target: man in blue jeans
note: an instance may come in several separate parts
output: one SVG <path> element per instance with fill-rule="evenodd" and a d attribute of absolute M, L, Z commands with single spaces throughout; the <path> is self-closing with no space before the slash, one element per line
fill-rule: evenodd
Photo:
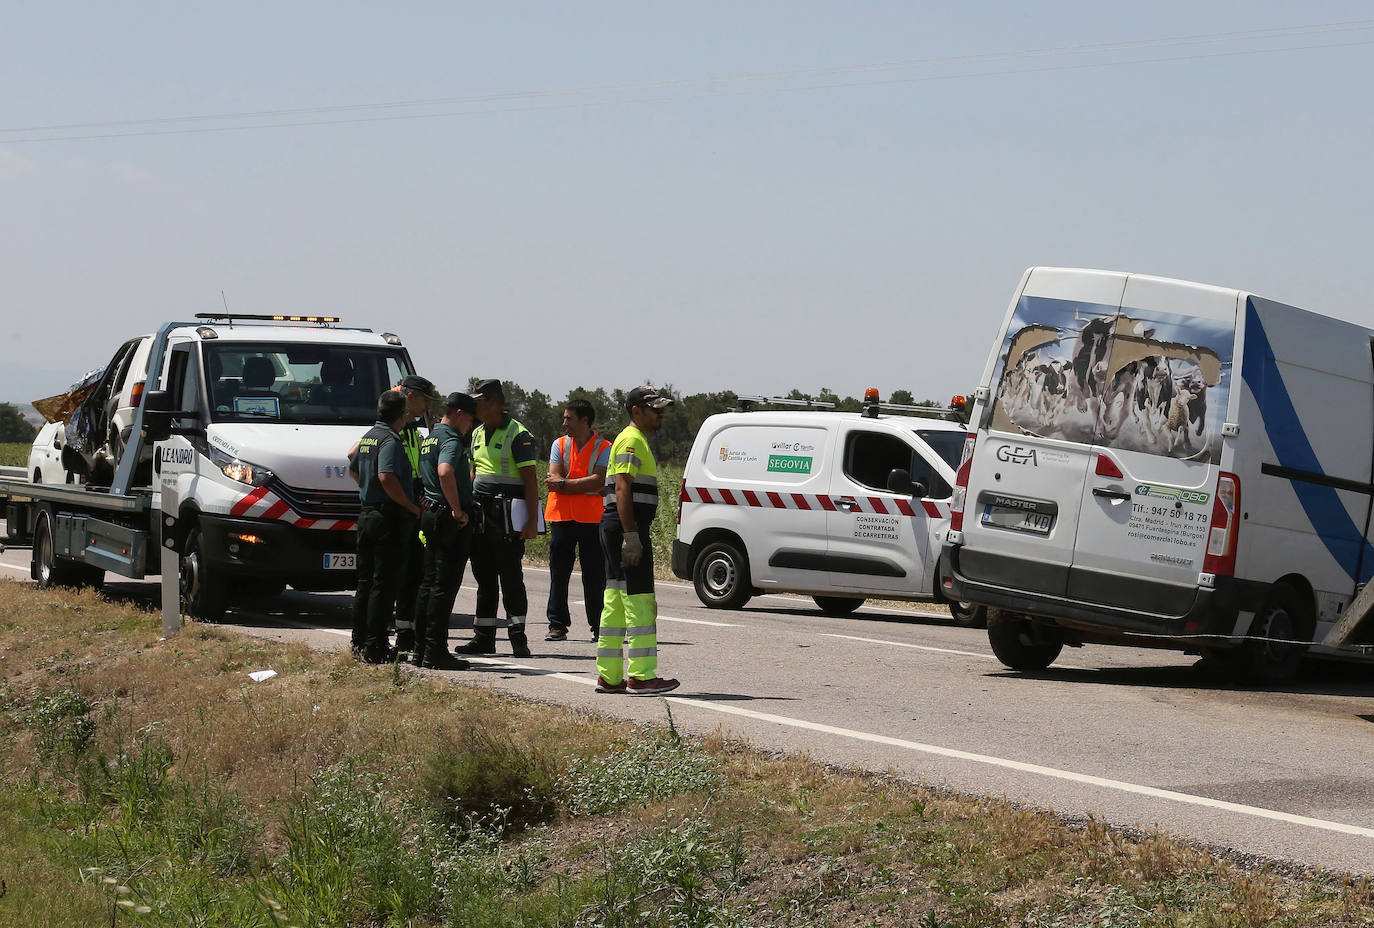
<path fill-rule="evenodd" d="M 547 607 L 548 632 L 545 641 L 565 641 L 571 623 L 568 600 L 570 579 L 574 564 L 580 560 L 585 613 L 593 640 L 597 637 L 605 587 L 604 559 L 600 544 L 599 527 L 603 511 L 603 493 L 611 445 L 592 428 L 595 412 L 589 402 L 579 399 L 569 401 L 564 408 L 562 419 L 565 434 L 552 445 L 546 482 L 549 491 L 545 519 L 549 529 L 550 590 Z"/>

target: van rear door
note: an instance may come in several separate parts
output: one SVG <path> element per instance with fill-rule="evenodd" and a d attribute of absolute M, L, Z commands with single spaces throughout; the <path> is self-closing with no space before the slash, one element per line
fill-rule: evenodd
<path fill-rule="evenodd" d="M 1233 358 L 1237 302 L 1237 291 L 1134 275 L 1126 282 L 1120 311 L 1112 323 L 1109 354 L 1093 404 L 1096 410 L 1093 457 L 1082 485 L 1079 522 L 1067 592 L 1075 600 L 1129 608 L 1147 602 L 1150 612 L 1183 616 L 1193 603 L 1204 561 L 1221 453 L 1221 428 L 1226 416 Z"/>
<path fill-rule="evenodd" d="M 1127 275 L 1117 273 L 1036 269 L 1029 275 L 1011 315 L 993 378 L 994 395 L 989 399 L 972 464 L 966 501 L 960 569 L 968 578 L 1056 596 L 1065 596 L 1074 553 L 1085 479 L 1096 459 L 1092 444 L 1096 425 L 1093 407 L 1097 378 L 1110 356 L 1111 323 L 1118 311 Z"/>

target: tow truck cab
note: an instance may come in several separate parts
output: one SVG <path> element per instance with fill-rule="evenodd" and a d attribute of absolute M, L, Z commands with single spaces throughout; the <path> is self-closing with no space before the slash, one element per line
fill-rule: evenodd
<path fill-rule="evenodd" d="M 359 496 L 347 468 L 347 451 L 375 420 L 377 397 L 414 370 L 408 354 L 396 336 L 323 324 L 299 325 L 248 323 L 239 317 L 170 329 L 162 356 L 160 391 L 149 394 L 144 426 L 150 436 L 160 437 L 151 469 L 154 495 L 175 493 L 183 591 L 191 613 L 215 617 L 233 592 L 277 593 L 286 585 L 305 590 L 344 590 L 356 586 L 355 555 Z"/>

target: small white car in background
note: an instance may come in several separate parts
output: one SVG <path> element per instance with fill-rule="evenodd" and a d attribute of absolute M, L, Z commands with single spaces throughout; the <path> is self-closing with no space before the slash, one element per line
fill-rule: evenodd
<path fill-rule="evenodd" d="M 757 592 L 809 593 L 825 613 L 842 616 L 855 610 L 868 598 L 945 602 L 936 583 L 938 561 L 948 524 L 955 472 L 967 433 L 961 422 L 909 415 L 881 415 L 875 402 L 862 413 L 819 411 L 754 411 L 719 414 L 704 421 L 685 466 L 672 564 L 674 575 L 693 582 L 698 596 L 707 607 L 740 608 Z M 950 611 L 962 625 L 982 625 L 984 610 L 953 603 Z"/>
<path fill-rule="evenodd" d="M 62 463 L 62 449 L 65 443 L 64 423 L 58 422 L 49 422 L 42 427 L 35 438 L 28 457 L 27 472 L 29 479 L 35 483 L 57 484 L 74 482 L 74 475 L 65 470 Z"/>

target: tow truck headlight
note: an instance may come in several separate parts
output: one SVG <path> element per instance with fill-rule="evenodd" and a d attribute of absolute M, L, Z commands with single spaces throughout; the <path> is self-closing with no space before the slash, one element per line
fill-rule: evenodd
<path fill-rule="evenodd" d="M 273 477 L 273 473 L 268 469 L 235 457 L 212 446 L 210 450 L 210 456 L 213 463 L 220 468 L 224 474 L 235 481 L 254 486 L 262 486 Z"/>

